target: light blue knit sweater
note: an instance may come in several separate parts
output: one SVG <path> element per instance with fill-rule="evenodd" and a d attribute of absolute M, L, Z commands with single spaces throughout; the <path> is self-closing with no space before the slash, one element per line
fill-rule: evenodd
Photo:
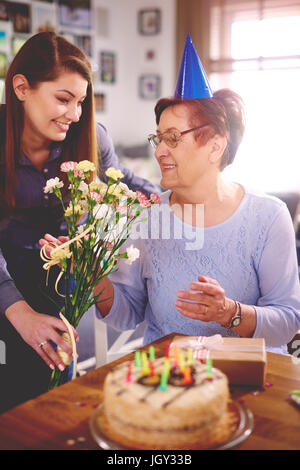
<path fill-rule="evenodd" d="M 223 223 L 203 229 L 184 224 L 171 212 L 169 204 L 170 190 L 161 195 L 161 220 L 148 212 L 148 220 L 140 224 L 141 234 L 139 239 L 133 240 L 137 235 L 137 229 L 126 243 L 127 246 L 132 244 L 140 249 L 140 258 L 131 265 L 126 264 L 123 260 L 119 262 L 119 270 L 110 277 L 114 284 L 115 294 L 112 309 L 103 321 L 119 330 L 131 329 L 146 320 L 145 344 L 172 332 L 177 332 L 190 335 L 211 335 L 219 333 L 224 336 L 236 336 L 236 334 L 214 322 L 204 322 L 187 318 L 178 312 L 174 304 L 178 290 L 188 289 L 191 282 L 197 280 L 199 274 L 215 278 L 225 290 L 226 296 L 255 307 L 257 315 L 257 326 L 253 337 L 265 337 L 268 350 L 280 353 L 286 353 L 286 344 L 300 327 L 300 294 L 294 230 L 289 212 L 285 204 L 276 198 L 246 190 L 243 200 L 234 214 Z"/>

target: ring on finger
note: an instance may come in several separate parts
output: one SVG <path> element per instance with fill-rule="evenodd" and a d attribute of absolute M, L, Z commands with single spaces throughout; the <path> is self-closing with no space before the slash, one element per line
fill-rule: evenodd
<path fill-rule="evenodd" d="M 204 314 L 207 314 L 208 310 L 208 306 L 203 306 L 205 307 Z"/>
<path fill-rule="evenodd" d="M 45 341 L 41 342 L 38 346 L 40 348 L 42 348 L 46 343 L 47 345 L 47 341 Z"/>

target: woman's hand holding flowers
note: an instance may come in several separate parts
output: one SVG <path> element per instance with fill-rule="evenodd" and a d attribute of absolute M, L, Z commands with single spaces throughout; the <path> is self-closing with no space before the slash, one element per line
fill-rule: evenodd
<path fill-rule="evenodd" d="M 35 311 L 24 301 L 18 301 L 9 307 L 6 311 L 6 316 L 22 337 L 24 341 L 28 344 L 35 350 L 48 366 L 53 370 L 56 365 L 61 371 L 66 367 L 58 354 L 57 354 L 49 341 L 52 341 L 66 353 L 72 356 L 72 347 L 63 339 L 62 334 L 68 332 L 67 328 L 63 321 L 55 317 L 48 315 L 39 313 Z M 77 332 L 73 329 L 75 340 L 78 341 L 79 339 Z"/>

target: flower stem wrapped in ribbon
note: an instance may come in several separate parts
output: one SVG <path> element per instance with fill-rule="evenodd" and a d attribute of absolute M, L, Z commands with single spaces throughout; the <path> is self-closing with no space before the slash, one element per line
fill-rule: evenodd
<path fill-rule="evenodd" d="M 45 263 L 42 267 L 49 272 L 52 266 L 57 265 L 62 269 L 56 280 L 55 289 L 57 293 L 64 298 L 64 305 L 60 312 L 60 316 L 68 328 L 68 334 L 65 339 L 71 343 L 73 351 L 73 363 L 58 350 L 67 369 L 62 372 L 56 367 L 52 374 L 49 389 L 66 382 L 69 375 L 69 368 L 73 367 L 72 378 L 76 377 L 76 346 L 72 329 L 77 327 L 81 318 L 88 309 L 99 301 L 103 291 L 95 296 L 94 289 L 100 280 L 115 270 L 118 258 L 125 258 L 130 265 L 139 255 L 139 250 L 132 245 L 123 253 L 118 252 L 122 245 L 128 238 L 132 225 L 139 221 L 140 216 L 144 210 L 152 205 L 160 202 L 158 196 L 154 194 L 149 199 L 140 192 L 133 192 L 120 180 L 123 176 L 120 170 L 111 167 L 105 172 L 108 179 L 107 184 L 99 181 L 91 181 L 91 175 L 96 169 L 91 162 L 86 160 L 78 162 L 69 161 L 62 164 L 60 170 L 66 174 L 69 182 L 70 197 L 67 208 L 61 192 L 63 184 L 57 177 L 47 181 L 43 192 L 53 194 L 61 201 L 69 240 L 62 244 L 56 246 L 52 244 L 44 245 L 41 250 L 41 257 Z M 59 282 L 64 279 L 64 292 L 58 292 Z M 84 223 L 80 222 L 84 215 Z"/>

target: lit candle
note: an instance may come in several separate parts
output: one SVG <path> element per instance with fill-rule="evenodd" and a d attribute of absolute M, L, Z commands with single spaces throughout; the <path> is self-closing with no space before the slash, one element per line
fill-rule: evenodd
<path fill-rule="evenodd" d="M 165 341 L 165 357 L 169 358 L 169 351 L 170 343 L 169 341 Z"/>
<path fill-rule="evenodd" d="M 208 357 L 207 356 L 206 363 L 206 379 L 208 380 L 212 380 L 212 359 Z"/>
<path fill-rule="evenodd" d="M 192 349 L 188 349 L 188 365 L 191 366 L 193 365 L 193 351 Z"/>
<path fill-rule="evenodd" d="M 149 357 L 152 362 L 155 360 L 155 350 L 153 346 L 150 346 L 149 349 Z"/>
<path fill-rule="evenodd" d="M 168 390 L 167 389 L 168 379 L 168 375 L 167 371 L 164 370 L 162 374 L 161 375 L 161 379 L 159 387 L 159 390 L 164 391 Z"/>
<path fill-rule="evenodd" d="M 183 352 L 180 352 L 179 355 L 179 359 L 180 371 L 182 371 L 183 372 L 185 367 L 185 363 L 184 356 Z"/>
<path fill-rule="evenodd" d="M 140 351 L 136 351 L 135 354 L 135 364 L 137 368 L 141 368 L 142 366 L 141 360 L 141 356 Z"/>
<path fill-rule="evenodd" d="M 166 371 L 169 376 L 170 366 L 170 358 L 166 357 L 164 359 L 164 371 Z"/>
<path fill-rule="evenodd" d="M 150 376 L 153 377 L 154 377 L 155 373 L 154 375 L 154 365 L 153 361 L 150 361 Z"/>
<path fill-rule="evenodd" d="M 130 383 L 131 381 L 132 383 L 132 363 L 130 362 L 129 361 L 128 366 L 126 380 L 126 382 Z"/>
<path fill-rule="evenodd" d="M 173 351 L 174 361 L 175 366 L 178 366 L 179 364 L 179 352 L 177 344 L 178 343 L 174 343 L 173 347 Z"/>
<path fill-rule="evenodd" d="M 184 382 L 185 384 L 189 384 L 193 382 L 193 380 L 191 374 L 191 370 L 189 366 L 185 366 L 184 371 Z"/>
<path fill-rule="evenodd" d="M 143 351 L 142 354 L 141 358 L 142 362 L 142 371 L 143 375 L 146 375 L 150 373 L 149 365 L 148 362 L 147 355 L 145 351 Z"/>

